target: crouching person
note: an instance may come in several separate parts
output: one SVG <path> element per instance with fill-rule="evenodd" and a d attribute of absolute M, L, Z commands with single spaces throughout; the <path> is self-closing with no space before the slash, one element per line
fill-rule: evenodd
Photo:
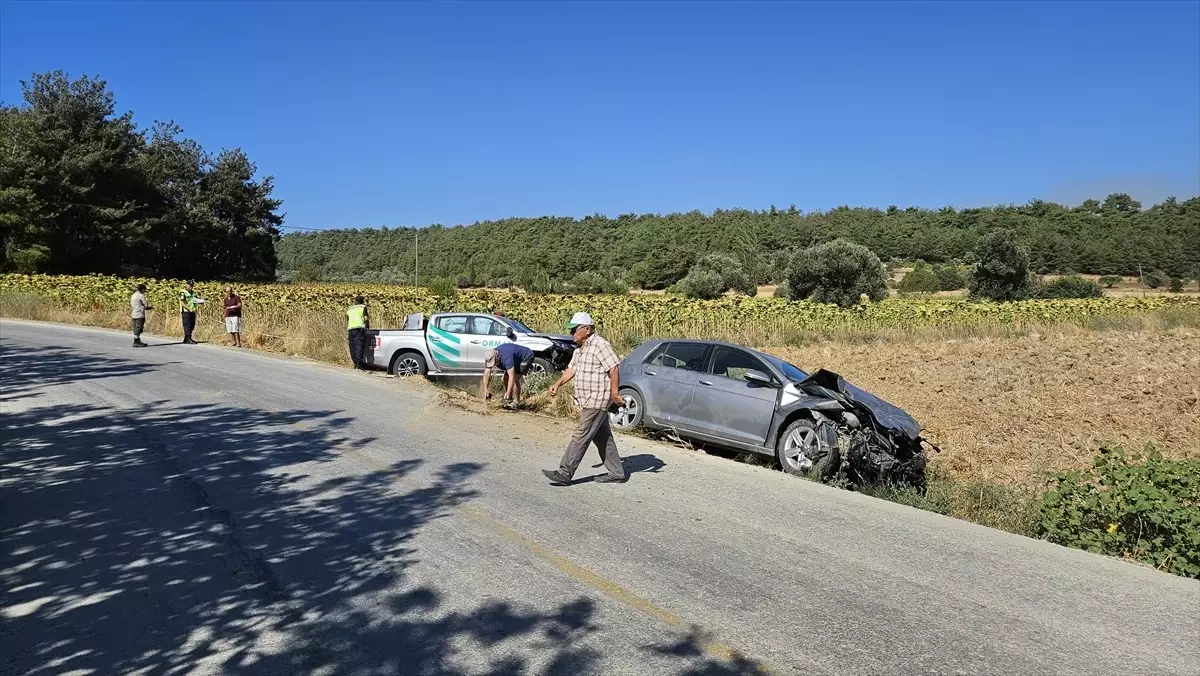
<path fill-rule="evenodd" d="M 504 372 L 504 407 L 510 409 L 519 408 L 521 397 L 521 381 L 534 357 L 533 350 L 511 341 L 497 346 L 486 353 L 481 388 L 482 395 L 485 401 L 490 398 L 489 383 L 492 370 L 499 364 Z"/>

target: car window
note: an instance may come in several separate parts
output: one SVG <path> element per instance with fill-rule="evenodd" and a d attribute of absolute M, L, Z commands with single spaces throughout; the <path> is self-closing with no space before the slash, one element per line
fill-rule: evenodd
<path fill-rule="evenodd" d="M 508 326 L 501 322 L 488 317 L 471 317 L 471 324 L 472 328 L 470 334 L 478 335 L 506 336 L 508 331 Z"/>
<path fill-rule="evenodd" d="M 467 317 L 461 316 L 440 317 L 437 322 L 437 327 L 447 332 L 455 334 L 468 334 L 468 326 Z"/>
<path fill-rule="evenodd" d="M 745 381 L 746 371 L 755 370 L 770 376 L 770 372 L 763 361 L 743 350 L 718 345 L 714 350 L 712 359 L 710 372 L 714 375 Z"/>
<path fill-rule="evenodd" d="M 702 343 L 693 343 L 673 342 L 662 345 L 651 354 L 648 362 L 654 365 L 696 371 L 702 371 L 704 362 L 703 358 L 707 349 L 707 345 Z"/>

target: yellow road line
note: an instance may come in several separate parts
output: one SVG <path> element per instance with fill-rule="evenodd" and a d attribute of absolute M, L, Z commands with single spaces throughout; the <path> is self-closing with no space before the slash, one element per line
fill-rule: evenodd
<path fill-rule="evenodd" d="M 585 567 L 578 564 L 531 539 L 524 536 L 509 526 L 472 507 L 460 505 L 451 509 L 551 564 L 572 579 L 638 611 L 664 623 L 682 630 L 693 630 L 698 646 L 707 656 L 721 661 L 750 660 L 730 646 L 708 639 L 701 635 L 697 627 L 686 622 L 681 617 Z M 344 455 L 352 457 L 362 463 L 377 469 L 384 468 L 361 452 L 348 446 L 338 446 Z M 756 675 L 771 675 L 777 671 L 754 661 Z M 412 482 L 401 479 L 397 481 L 410 486 Z"/>

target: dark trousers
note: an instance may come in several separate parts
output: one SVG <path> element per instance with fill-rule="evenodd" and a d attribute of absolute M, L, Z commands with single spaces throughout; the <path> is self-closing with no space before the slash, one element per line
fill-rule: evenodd
<path fill-rule="evenodd" d="M 196 312 L 181 311 L 181 315 L 183 330 L 183 341 L 186 342 L 193 340 L 192 335 L 196 325 Z"/>
<path fill-rule="evenodd" d="M 354 368 L 364 368 L 363 362 L 364 342 L 366 335 L 366 330 L 362 327 L 348 330 L 348 339 L 350 355 Z"/>
<path fill-rule="evenodd" d="M 595 444 L 606 469 L 611 476 L 624 478 L 626 474 L 610 426 L 608 410 L 604 409 L 583 409 L 579 422 L 572 439 L 560 462 L 560 472 L 569 478 L 573 477 L 590 443 Z"/>
<path fill-rule="evenodd" d="M 146 319 L 144 318 L 132 318 L 132 330 L 134 338 L 134 342 L 140 342 L 140 336 L 143 332 Z"/>

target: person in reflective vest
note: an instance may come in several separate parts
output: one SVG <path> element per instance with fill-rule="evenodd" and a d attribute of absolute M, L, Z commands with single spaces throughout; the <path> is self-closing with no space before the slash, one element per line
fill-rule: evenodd
<path fill-rule="evenodd" d="M 183 332 L 183 344 L 196 344 L 192 337 L 196 324 L 196 313 L 198 305 L 197 301 L 198 299 L 194 291 L 194 281 L 188 280 L 184 289 L 179 292 L 179 299 Z"/>
<path fill-rule="evenodd" d="M 355 369 L 364 369 L 368 366 L 363 361 L 363 356 L 369 321 L 368 311 L 363 296 L 355 296 L 354 303 L 347 311 L 348 323 L 348 341 L 351 360 Z"/>

